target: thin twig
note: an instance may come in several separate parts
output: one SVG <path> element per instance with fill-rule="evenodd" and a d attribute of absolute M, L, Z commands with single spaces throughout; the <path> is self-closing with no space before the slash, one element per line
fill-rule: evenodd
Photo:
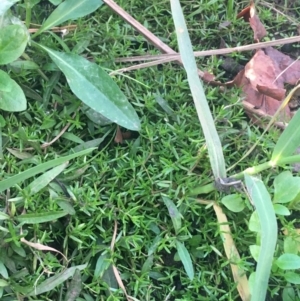
<path fill-rule="evenodd" d="M 121 17 L 134 28 L 141 34 L 151 43 L 162 52 L 168 54 L 176 54 L 178 53 L 164 43 L 157 37 L 140 23 L 136 20 L 119 6 L 112 0 L 103 0 L 103 2 L 107 5 Z M 202 78 L 204 78 L 205 74 L 204 72 L 198 69 L 198 75 Z M 182 66 L 182 62 L 179 55 L 174 61 L 176 61 Z"/>
<path fill-rule="evenodd" d="M 235 52 L 239 52 L 259 49 L 274 46 L 293 43 L 300 41 L 300 36 L 296 36 L 294 37 L 285 38 L 272 41 L 262 42 L 241 46 L 234 47 L 230 48 L 215 49 L 211 50 L 199 51 L 194 52 L 194 57 L 201 57 L 213 55 L 218 55 L 227 54 Z M 156 60 L 156 64 L 159 64 L 176 60 L 180 58 L 180 54 L 176 53 L 177 54 L 171 54 L 149 55 L 138 56 L 123 58 L 118 58 L 114 61 L 119 62 L 125 62 L 144 61 L 148 61 L 148 60 L 152 61 Z"/>

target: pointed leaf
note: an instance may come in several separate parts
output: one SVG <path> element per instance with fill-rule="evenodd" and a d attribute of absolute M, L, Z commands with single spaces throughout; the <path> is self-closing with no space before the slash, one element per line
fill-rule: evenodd
<path fill-rule="evenodd" d="M 297 148 L 300 144 L 300 133 L 299 129 L 300 117 L 300 110 L 297 111 L 297 112 L 289 123 L 287 127 L 283 132 L 279 138 L 274 148 L 271 160 L 274 165 L 276 165 L 279 160 L 286 157 L 291 156 L 295 152 Z"/>
<path fill-rule="evenodd" d="M 268 287 L 268 283 L 271 271 L 272 264 L 277 238 L 278 227 L 275 214 L 270 196 L 263 182 L 257 178 L 245 174 L 245 180 L 248 192 L 256 208 L 261 226 L 261 249 L 259 254 L 255 277 L 254 287 L 251 300 L 265 300 Z"/>
<path fill-rule="evenodd" d="M 74 20 L 78 18 L 82 17 L 91 13 L 98 9 L 104 2 L 100 0 L 66 0 L 57 7 L 51 14 L 41 27 L 37 33 L 37 34 L 49 29 L 62 23 L 68 20 Z"/>
<path fill-rule="evenodd" d="M 23 53 L 27 44 L 28 38 L 27 33 L 21 25 L 9 25 L 0 29 L 0 65 L 7 64 L 15 60 L 20 57 Z"/>
<path fill-rule="evenodd" d="M 172 220 L 176 235 L 177 234 L 178 234 L 181 228 L 181 222 L 182 216 L 178 210 L 175 204 L 168 198 L 164 196 L 162 196 L 164 202 L 167 208 L 168 208 L 169 214 Z"/>
<path fill-rule="evenodd" d="M 138 131 L 140 130 L 140 121 L 134 109 L 117 85 L 104 70 L 94 63 L 92 63 L 82 57 L 75 54 L 58 52 L 41 45 L 38 45 L 45 50 L 46 50 L 52 59 L 65 75 L 73 93 L 87 105 L 95 111 L 101 114 L 112 121 L 128 129 Z"/>
<path fill-rule="evenodd" d="M 181 60 L 186 71 L 189 84 L 195 105 L 199 120 L 201 124 L 205 138 L 212 170 L 215 178 L 226 178 L 225 160 L 223 155 L 222 146 L 215 125 L 204 91 L 203 86 L 199 78 L 197 67 L 193 53 L 193 49 L 188 32 L 179 0 L 171 0 L 171 8 L 175 26 Z"/>
<path fill-rule="evenodd" d="M 58 158 L 41 164 L 11 177 L 7 179 L 3 180 L 0 181 L 0 192 L 1 192 L 13 186 L 18 183 L 23 181 L 39 173 L 41 173 L 47 170 L 48 169 L 63 163 L 71 159 L 81 156 L 86 155 L 95 150 L 95 148 L 92 148 L 85 150 L 63 157 Z"/>
<path fill-rule="evenodd" d="M 68 163 L 69 162 L 66 162 L 46 172 L 42 175 L 29 184 L 28 188 L 30 192 L 30 195 L 32 195 L 36 193 L 45 187 L 54 179 L 67 167 Z"/>
<path fill-rule="evenodd" d="M 86 268 L 88 264 L 84 264 L 84 265 L 75 266 L 67 269 L 62 272 L 55 275 L 47 279 L 32 290 L 28 295 L 29 296 L 33 296 L 41 294 L 52 290 L 57 286 L 61 284 L 69 278 L 73 276 L 76 270 L 80 270 L 80 271 Z"/>
<path fill-rule="evenodd" d="M 192 281 L 194 277 L 194 270 L 191 258 L 189 253 L 185 246 L 180 241 L 176 240 L 176 244 L 177 250 L 179 257 L 183 264 L 186 272 L 190 280 Z"/>
<path fill-rule="evenodd" d="M 58 211 L 56 212 L 49 212 L 35 213 L 31 213 L 18 216 L 15 219 L 20 222 L 22 223 L 33 224 L 37 224 L 52 221 L 62 217 L 68 214 L 68 212 L 64 211 Z"/>

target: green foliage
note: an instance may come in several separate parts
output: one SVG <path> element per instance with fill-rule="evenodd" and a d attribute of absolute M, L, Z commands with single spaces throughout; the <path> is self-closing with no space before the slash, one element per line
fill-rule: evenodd
<path fill-rule="evenodd" d="M 31 0 L 21 1 L 7 11 L 15 1 L 5 0 L 0 3 L 1 31 L 14 36 L 7 42 L 8 52 L 1 45 L 0 56 L 3 61 L 0 73 L 1 110 L 0 121 L 0 151 L 1 161 L 0 184 L 0 299 L 5 301 L 22 299 L 71 301 L 124 300 L 125 294 L 117 281 L 121 279 L 131 300 L 240 300 L 230 269 L 232 264 L 244 270 L 257 293 L 264 294 L 267 288 L 268 300 L 296 301 L 300 294 L 298 266 L 300 243 L 297 231 L 299 203 L 298 176 L 288 170 L 289 164 L 299 161 L 299 155 L 294 155 L 295 147 L 300 144 L 297 132 L 298 112 L 283 135 L 273 129 L 261 139 L 255 152 L 245 161 L 238 164 L 234 170 L 232 185 L 224 185 L 231 193 L 216 192 L 212 177 L 225 177 L 225 167 L 236 163 L 258 138 L 262 131 L 246 121 L 237 89 L 222 90 L 201 83 L 195 73 L 195 62 L 190 54 L 192 47 L 198 50 L 218 48 L 221 36 L 229 47 L 252 42 L 247 23 L 235 20 L 235 15 L 243 6 L 233 1 L 219 1 L 181 2 L 190 35 L 178 38 L 187 73 L 172 64 L 136 71 L 130 74 L 133 78 L 117 75 L 112 80 L 105 70 L 121 67 L 114 62 L 116 57 L 157 52 L 131 28 L 100 1 L 47 1 Z M 121 1 L 117 2 L 174 49 L 178 50 L 173 21 L 170 17 L 170 2 Z M 196 202 L 191 191 L 197 186 L 211 193 L 207 199 L 219 201 L 226 214 L 233 238 L 241 255 L 240 260 L 226 258 L 223 248 L 224 237 L 210 204 L 205 207 Z M 221 68 L 223 57 L 197 58 L 198 67 L 213 73 L 221 80 L 231 79 Z M 134 131 L 139 130 L 141 136 L 117 145 L 113 143 L 115 127 L 112 121 Z M 51 32 L 52 26 L 76 24 L 76 31 L 63 35 Z M 28 26 L 32 23 L 42 25 L 36 34 L 29 35 L 21 20 Z M 262 181 L 253 178 L 243 187 L 244 173 L 261 174 Z M 245 62 L 250 53 L 231 54 L 234 59 Z M 192 90 L 203 129 L 199 125 L 189 86 Z M 218 24 L 229 19 L 232 25 L 221 29 Z M 279 230 L 276 241 L 276 225 L 272 225 L 275 213 Z M 11 23 L 12 14 L 20 17 L 16 25 Z M 270 16 L 270 10 L 261 8 L 262 15 Z M 177 1 L 173 14 L 179 14 Z M 267 22 L 277 25 L 275 18 Z"/>

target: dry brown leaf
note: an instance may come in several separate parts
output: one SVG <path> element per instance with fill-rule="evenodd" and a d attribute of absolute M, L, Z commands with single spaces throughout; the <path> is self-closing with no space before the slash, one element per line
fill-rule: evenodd
<path fill-rule="evenodd" d="M 280 72 L 281 72 L 279 68 L 272 58 L 267 55 L 263 50 L 258 50 L 242 71 L 235 77 L 234 82 L 237 86 L 242 87 L 245 98 L 246 101 L 263 110 L 267 114 L 273 116 L 279 107 L 285 96 L 284 83 L 283 77 L 278 77 Z M 281 115 L 281 120 L 283 121 L 290 118 L 291 114 L 288 106 L 286 106 L 285 110 Z"/>
<path fill-rule="evenodd" d="M 240 257 L 236 247 L 232 238 L 230 229 L 228 225 L 228 221 L 226 216 L 223 212 L 221 207 L 214 202 L 213 207 L 217 217 L 223 238 L 223 243 L 225 251 L 227 257 L 230 262 L 236 262 L 240 261 Z M 239 292 L 240 296 L 243 301 L 250 301 L 251 297 L 249 287 L 248 280 L 243 269 L 239 267 L 235 264 L 232 263 L 230 264 L 234 280 L 237 284 L 237 288 Z"/>
<path fill-rule="evenodd" d="M 37 250 L 46 251 L 52 251 L 60 254 L 64 258 L 67 263 L 68 261 L 64 254 L 57 250 L 51 247 L 49 247 L 39 243 L 35 243 L 27 241 L 26 239 L 22 237 L 21 240 L 21 242 Z"/>

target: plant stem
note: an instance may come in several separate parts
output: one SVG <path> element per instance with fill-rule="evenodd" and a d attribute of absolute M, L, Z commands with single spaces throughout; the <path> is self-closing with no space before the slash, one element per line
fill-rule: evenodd
<path fill-rule="evenodd" d="M 25 24 L 28 29 L 30 27 L 31 19 L 31 7 L 30 0 L 26 0 L 25 3 L 26 1 L 26 15 Z"/>
<path fill-rule="evenodd" d="M 239 180 L 243 179 L 245 174 L 252 175 L 259 173 L 267 169 L 272 168 L 278 166 L 283 166 L 287 164 L 290 164 L 300 162 L 300 155 L 293 155 L 295 156 L 291 156 L 279 159 L 277 162 L 277 165 L 274 165 L 271 160 L 269 161 L 253 167 L 250 167 L 239 173 L 232 175 L 231 177 L 235 179 Z M 209 183 L 209 184 L 192 189 L 189 194 L 192 195 L 207 194 L 215 190 L 216 190 L 216 188 L 214 184 L 214 182 Z"/>

